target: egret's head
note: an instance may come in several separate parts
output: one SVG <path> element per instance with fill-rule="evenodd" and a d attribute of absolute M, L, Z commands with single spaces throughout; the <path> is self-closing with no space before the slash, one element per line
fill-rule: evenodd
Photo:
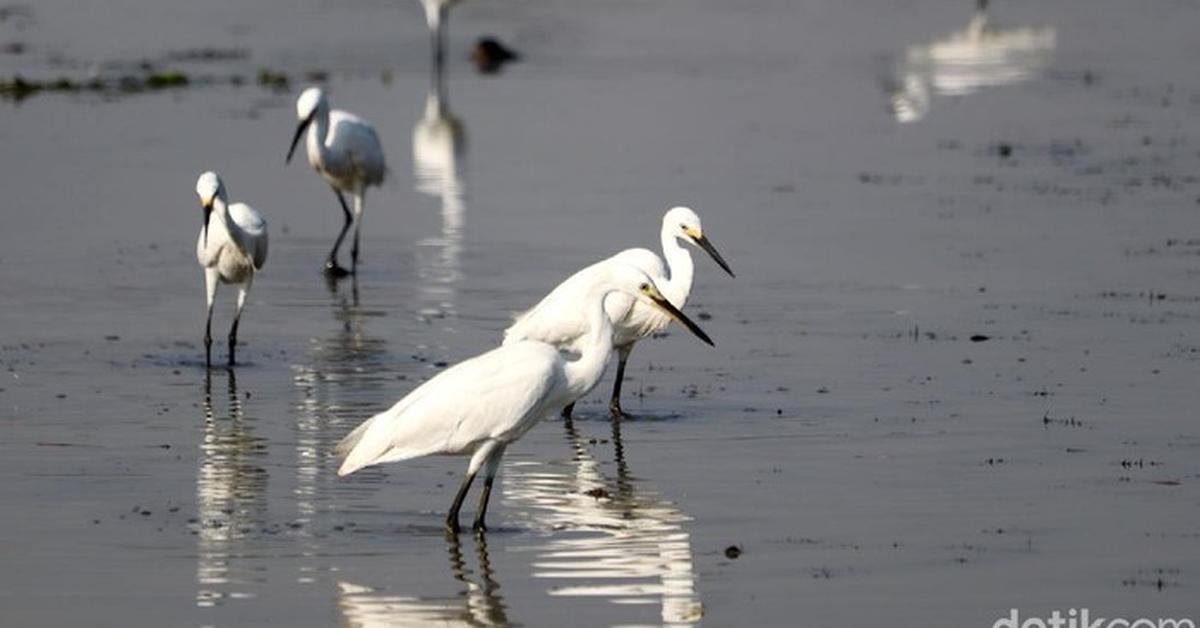
<path fill-rule="evenodd" d="M 705 235 L 699 216 L 691 208 L 678 206 L 669 210 L 663 217 L 664 229 L 675 231 L 676 236 L 701 248 L 707 252 L 719 266 L 731 276 L 735 276 L 732 270 Z"/>
<path fill-rule="evenodd" d="M 297 117 L 300 120 L 284 162 L 289 164 L 301 137 L 321 109 L 329 106 L 322 90 L 316 87 L 310 87 L 303 91 L 296 102 Z"/>
<path fill-rule="evenodd" d="M 205 171 L 197 180 L 196 189 L 203 211 L 203 237 L 206 246 L 209 219 L 213 210 L 215 200 L 224 195 L 223 184 L 218 174 L 211 171 Z"/>
<path fill-rule="evenodd" d="M 713 342 L 703 330 L 679 310 L 661 293 L 652 279 L 642 271 L 630 265 L 621 264 L 615 265 L 612 272 L 615 283 L 620 289 L 641 301 L 662 311 L 681 324 L 703 341 L 711 346 Z"/>
<path fill-rule="evenodd" d="M 327 103 L 326 97 L 321 89 L 317 87 L 309 87 L 301 93 L 296 102 L 297 117 L 301 122 L 313 116 L 320 106 Z"/>

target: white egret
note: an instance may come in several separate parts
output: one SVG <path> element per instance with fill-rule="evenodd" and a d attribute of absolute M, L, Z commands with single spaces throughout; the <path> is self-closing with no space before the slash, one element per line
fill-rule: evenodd
<path fill-rule="evenodd" d="M 591 284 L 580 305 L 585 314 L 587 331 L 577 345 L 580 357 L 570 361 L 552 345 L 538 341 L 513 342 L 457 364 L 424 383 L 385 412 L 377 414 L 356 428 L 337 445 L 334 452 L 345 457 L 337 473 L 342 477 L 369 465 L 399 461 L 432 454 L 472 454 L 466 476 L 452 503 L 445 525 L 452 532 L 458 532 L 458 513 L 475 475 L 486 465 L 485 481 L 473 527 L 483 531 L 488 500 L 504 449 L 521 436 L 546 414 L 558 410 L 592 388 L 602 375 L 613 347 L 613 328 L 604 309 L 604 297 L 618 291 L 660 308 L 711 346 L 708 336 L 669 302 L 646 274 L 631 266 L 613 264 Z"/>
<path fill-rule="evenodd" d="M 204 212 L 203 227 L 197 242 L 197 259 L 205 271 L 207 312 L 204 341 L 206 354 L 206 365 L 211 366 L 211 326 L 213 309 L 218 285 L 224 283 L 237 285 L 239 290 L 236 310 L 228 337 L 228 364 L 235 364 L 235 350 L 239 320 L 255 275 L 264 266 L 268 248 L 267 223 L 259 212 L 244 203 L 228 203 L 223 181 L 212 171 L 200 175 L 195 188 Z"/>
<path fill-rule="evenodd" d="M 694 269 L 691 253 L 678 242 L 684 241 L 702 248 L 732 277 L 733 272 L 705 235 L 699 217 L 688 207 L 674 207 L 664 214 L 661 231 L 661 241 L 666 263 L 654 252 L 644 248 L 627 249 L 579 271 L 561 283 L 531 309 L 517 316 L 515 321 L 505 332 L 504 344 L 533 339 L 547 342 L 567 351 L 578 351 L 578 344 L 586 332 L 586 313 L 578 307 L 581 297 L 615 264 L 631 264 L 649 275 L 675 308 L 683 309 L 692 288 Z M 615 418 L 624 416 L 620 405 L 620 394 L 626 363 L 635 343 L 664 329 L 670 324 L 670 318 L 636 300 L 618 294 L 607 298 L 605 308 L 614 327 L 613 344 L 618 353 L 618 364 L 609 408 Z M 573 404 L 564 407 L 563 416 L 570 417 L 573 408 Z"/>
<path fill-rule="evenodd" d="M 322 90 L 316 87 L 309 87 L 299 97 L 296 104 L 297 116 L 300 121 L 286 158 L 288 164 L 303 133 L 308 130 L 306 146 L 309 163 L 334 190 L 344 215 L 344 224 L 326 262 L 325 269 L 328 274 L 339 277 L 355 272 L 359 255 L 359 238 L 367 186 L 379 186 L 383 181 L 387 170 L 380 141 L 373 127 L 360 117 L 340 109 L 332 109 Z M 347 271 L 338 264 L 337 257 L 338 250 L 352 222 L 355 224 L 351 270 Z M 353 194 L 354 205 L 353 218 L 342 192 Z"/>

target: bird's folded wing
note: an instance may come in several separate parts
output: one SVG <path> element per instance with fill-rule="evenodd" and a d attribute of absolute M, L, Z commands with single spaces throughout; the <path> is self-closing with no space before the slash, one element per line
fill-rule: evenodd
<path fill-rule="evenodd" d="M 346 475 L 368 465 L 401 460 L 438 453 L 461 453 L 469 450 L 482 440 L 504 436 L 522 427 L 561 375 L 555 364 L 557 354 L 552 347 L 538 343 L 524 343 L 497 349 L 458 364 L 423 384 L 388 410 L 373 417 L 353 431 L 335 448 L 335 452 L 346 456 L 338 475 Z"/>

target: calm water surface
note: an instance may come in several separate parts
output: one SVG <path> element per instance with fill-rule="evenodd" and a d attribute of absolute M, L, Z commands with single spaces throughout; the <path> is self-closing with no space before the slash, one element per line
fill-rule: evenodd
<path fill-rule="evenodd" d="M 1086 607 L 1106 616 L 1195 617 L 1200 551 L 1200 428 L 1196 424 L 1200 258 L 1195 7 L 1185 4 L 995 2 L 986 24 L 963 2 L 702 2 L 664 4 L 465 1 L 451 9 L 446 76 L 430 77 L 429 39 L 419 2 L 128 2 L 91 6 L 53 0 L 1 8 L 0 53 L 0 77 L 138 77 L 143 61 L 192 76 L 190 87 L 143 93 L 44 93 L 0 104 L 0 189 L 6 190 L 0 244 L 0 536 L 2 625 L 684 625 L 990 625 L 1016 607 L 1027 617 Z M 508 320 L 576 268 L 627 246 L 655 246 L 662 211 L 691 204 L 738 278 L 700 257 L 689 309 L 717 342 L 711 349 L 678 332 L 641 344 L 631 359 L 624 406 L 638 418 L 611 425 L 602 382 L 571 424 L 549 419 L 508 450 L 487 537 L 446 539 L 440 523 L 466 460 L 429 457 L 336 479 L 333 443 L 445 366 L 496 345 Z M 284 166 L 295 96 L 313 72 L 325 75 L 332 102 L 376 123 L 390 164 L 391 182 L 368 196 L 360 277 L 328 286 L 318 269 L 341 221 L 332 193 L 303 165 Z M 252 202 L 270 220 L 272 253 L 241 324 L 240 366 L 206 372 L 202 364 L 203 286 L 193 253 L 200 215 L 192 189 L 198 172 L 220 169 L 233 200 Z M 477 76 L 466 51 L 481 34 L 497 35 L 524 55 L 496 77 Z M 292 77 L 280 91 L 257 85 L 263 67 Z M 225 289 L 214 328 L 225 334 L 233 291 Z"/>

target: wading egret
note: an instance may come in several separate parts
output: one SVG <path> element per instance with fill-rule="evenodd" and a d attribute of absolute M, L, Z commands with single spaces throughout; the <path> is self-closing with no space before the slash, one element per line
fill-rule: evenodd
<path fill-rule="evenodd" d="M 328 100 L 320 88 L 310 87 L 299 96 L 296 107 L 299 124 L 286 157 L 288 164 L 302 136 L 307 128 L 306 150 L 309 162 L 318 173 L 334 190 L 344 215 L 344 223 L 325 264 L 327 274 L 340 277 L 355 272 L 359 254 L 359 237 L 367 187 L 381 185 L 386 174 L 386 167 L 383 151 L 375 130 L 368 122 L 346 111 L 330 108 Z M 337 257 L 338 250 L 352 222 L 355 226 L 351 270 L 347 271 L 338 264 Z M 354 202 L 353 217 L 342 192 L 352 193 Z"/>
<path fill-rule="evenodd" d="M 587 330 L 587 313 L 579 307 L 580 300 L 604 274 L 608 268 L 616 264 L 633 265 L 651 277 L 674 307 L 683 309 L 692 288 L 694 269 L 691 253 L 678 242 L 684 241 L 702 248 L 732 277 L 733 272 L 705 235 L 699 218 L 693 210 L 685 207 L 674 207 L 664 214 L 661 231 L 661 241 L 666 263 L 655 253 L 645 248 L 628 249 L 578 271 L 555 288 L 534 307 L 516 317 L 515 321 L 505 332 L 504 344 L 528 340 L 539 340 L 569 351 L 578 352 L 578 344 Z M 666 328 L 671 319 L 659 311 L 629 297 L 618 294 L 608 298 L 604 305 L 614 328 L 613 345 L 618 353 L 618 364 L 609 408 L 615 418 L 621 418 L 620 394 L 626 363 L 635 343 Z M 564 407 L 563 416 L 570 417 L 573 408 L 573 404 Z"/>
<path fill-rule="evenodd" d="M 505 448 L 524 434 L 546 414 L 557 411 L 593 387 L 601 377 L 612 350 L 613 330 L 603 304 L 607 294 L 619 291 L 659 309 L 682 324 L 711 346 L 712 342 L 705 333 L 670 303 L 646 274 L 629 265 L 613 264 L 605 268 L 578 304 L 585 314 L 586 332 L 576 345 L 580 356 L 572 360 L 552 345 L 535 340 L 510 343 L 455 365 L 422 384 L 388 410 L 374 416 L 357 427 L 336 446 L 335 453 L 345 457 L 337 473 L 343 477 L 366 466 L 435 454 L 471 454 L 468 470 L 450 508 L 445 526 L 457 533 L 459 509 L 476 474 L 486 466 L 485 479 L 474 522 L 475 530 L 485 529 L 484 519 L 493 481 Z"/>
<path fill-rule="evenodd" d="M 204 214 L 203 226 L 197 242 L 197 259 L 205 271 L 207 314 L 204 339 L 207 365 L 211 366 L 211 325 L 214 304 L 218 283 L 237 284 L 239 291 L 236 309 L 228 337 L 228 364 L 235 364 L 235 350 L 239 320 L 255 275 L 265 264 L 268 247 L 267 223 L 259 212 L 244 203 L 228 204 L 225 187 L 219 176 L 212 171 L 201 174 L 195 186 Z"/>

